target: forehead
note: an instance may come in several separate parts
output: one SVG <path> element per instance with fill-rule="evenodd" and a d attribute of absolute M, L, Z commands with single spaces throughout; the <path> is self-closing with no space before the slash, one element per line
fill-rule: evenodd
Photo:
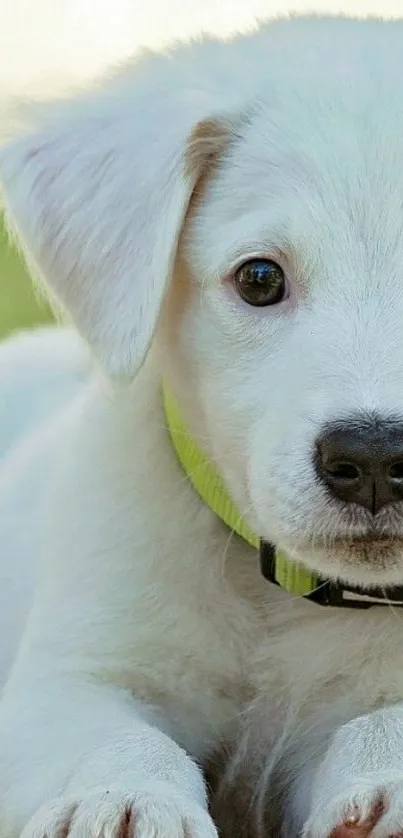
<path fill-rule="evenodd" d="M 403 52 L 403 29 L 397 26 L 399 37 L 391 24 L 380 30 L 383 37 L 373 37 L 373 28 L 356 22 L 352 37 L 339 39 L 336 25 L 334 40 L 329 36 L 319 49 L 306 37 L 289 44 L 280 61 L 275 50 L 259 57 L 268 79 L 259 82 L 257 96 L 252 95 L 239 134 L 217 171 L 208 193 L 208 209 L 214 219 L 211 232 L 219 216 L 222 242 L 228 237 L 228 245 L 237 239 L 241 248 L 244 241 L 276 238 L 278 247 L 290 248 L 307 258 L 331 253 L 360 254 L 360 261 L 366 257 L 373 268 L 401 268 L 403 250 L 403 95 L 401 91 L 399 66 Z"/>

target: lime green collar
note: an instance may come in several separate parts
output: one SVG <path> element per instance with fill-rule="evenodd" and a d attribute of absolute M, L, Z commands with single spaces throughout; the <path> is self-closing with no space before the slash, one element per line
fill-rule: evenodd
<path fill-rule="evenodd" d="M 207 459 L 195 443 L 181 417 L 177 403 L 170 392 L 164 389 L 164 404 L 167 423 L 174 448 L 184 471 L 189 478 L 198 494 L 210 509 L 233 531 L 246 541 L 249 545 L 258 550 L 261 540 L 248 526 L 232 500 L 222 480 L 211 463 Z M 300 596 L 308 596 L 318 587 L 318 577 L 276 550 L 274 560 L 272 581 L 277 583 L 288 592 Z"/>

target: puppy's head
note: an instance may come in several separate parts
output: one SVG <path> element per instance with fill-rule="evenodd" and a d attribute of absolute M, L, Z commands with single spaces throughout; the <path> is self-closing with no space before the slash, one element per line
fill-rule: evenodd
<path fill-rule="evenodd" d="M 98 91 L 52 110 L 42 127 L 4 149 L 0 166 L 10 225 L 16 229 L 31 264 L 65 308 L 110 374 L 132 374 L 140 366 L 155 335 L 162 371 L 179 400 L 191 430 L 217 466 L 238 506 L 256 532 L 320 573 L 360 584 L 391 584 L 403 581 L 403 147 L 403 96 L 400 83 L 403 25 L 335 19 L 290 19 L 229 43 L 198 42 L 165 56 L 149 57 L 118 75 Z"/>

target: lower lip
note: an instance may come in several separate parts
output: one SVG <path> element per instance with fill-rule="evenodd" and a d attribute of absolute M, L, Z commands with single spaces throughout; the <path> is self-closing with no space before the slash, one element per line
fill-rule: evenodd
<path fill-rule="evenodd" d="M 323 546 L 331 550 L 339 549 L 351 552 L 370 551 L 390 551 L 403 550 L 403 539 L 394 537 L 367 537 L 352 539 L 339 537 L 326 543 Z"/>

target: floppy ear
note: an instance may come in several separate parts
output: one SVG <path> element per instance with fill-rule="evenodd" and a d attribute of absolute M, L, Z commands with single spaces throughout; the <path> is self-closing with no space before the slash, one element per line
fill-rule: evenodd
<path fill-rule="evenodd" d="M 109 374 L 132 374 L 142 362 L 152 339 L 166 288 L 172 272 L 179 236 L 192 192 L 215 148 L 220 152 L 230 123 L 216 119 L 218 100 L 207 90 L 189 88 L 188 80 L 169 69 L 169 58 L 151 58 L 151 72 L 141 68 L 127 71 L 100 91 L 57 109 L 39 131 L 9 144 L 0 154 L 0 175 L 9 227 L 16 234 L 30 266 L 67 311 Z"/>

